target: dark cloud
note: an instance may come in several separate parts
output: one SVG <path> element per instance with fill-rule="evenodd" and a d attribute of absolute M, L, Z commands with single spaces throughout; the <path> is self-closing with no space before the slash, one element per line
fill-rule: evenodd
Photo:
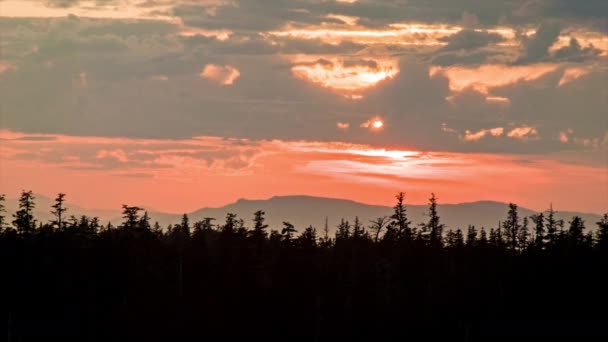
<path fill-rule="evenodd" d="M 540 61 L 547 58 L 549 55 L 549 49 L 558 39 L 560 32 L 560 27 L 555 24 L 543 24 L 536 30 L 535 34 L 530 37 L 521 36 L 524 49 L 522 54 L 515 63 L 517 64 L 521 64 Z"/>
<path fill-rule="evenodd" d="M 581 62 L 588 59 L 596 57 L 600 55 L 601 51 L 597 49 L 591 45 L 586 47 L 582 47 L 576 38 L 571 38 L 568 46 L 565 46 L 555 51 L 553 55 L 553 58 L 558 61 L 562 61 Z"/>
<path fill-rule="evenodd" d="M 441 51 L 465 50 L 475 49 L 483 47 L 503 41 L 503 37 L 496 33 L 491 33 L 469 29 L 464 29 L 451 36 L 439 39 L 440 41 L 448 43 Z"/>

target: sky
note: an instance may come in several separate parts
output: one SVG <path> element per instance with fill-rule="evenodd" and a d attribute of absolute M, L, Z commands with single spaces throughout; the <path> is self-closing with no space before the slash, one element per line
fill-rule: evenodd
<path fill-rule="evenodd" d="M 425 204 L 433 191 L 444 204 L 488 199 L 514 203 L 540 211 L 549 207 L 600 213 L 608 209 L 608 2 L 601 0 L 196 0 L 0 0 L 0 192 L 16 198 L 24 188 L 50 197 L 65 191 L 70 201 L 89 208 L 118 208 L 124 203 L 176 213 L 208 206 L 220 206 L 241 198 L 262 199 L 277 195 L 302 194 L 349 199 L 372 204 L 391 204 L 397 191 L 405 191 L 407 203 Z"/>

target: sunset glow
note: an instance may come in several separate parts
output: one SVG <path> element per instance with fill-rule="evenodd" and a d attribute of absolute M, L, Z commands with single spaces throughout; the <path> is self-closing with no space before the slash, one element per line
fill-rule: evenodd
<path fill-rule="evenodd" d="M 393 59 L 384 59 L 364 58 L 357 60 L 351 61 L 335 57 L 322 58 L 324 57 L 315 58 L 299 56 L 292 59 L 295 66 L 291 67 L 294 75 L 299 78 L 306 80 L 324 87 L 348 94 L 355 92 L 361 91 L 374 86 L 384 80 L 395 77 L 399 71 L 398 62 Z"/>
<path fill-rule="evenodd" d="M 0 170 L 2 178 L 15 180 L 1 183 L 3 190 L 11 194 L 20 191 L 20 184 L 27 179 L 39 192 L 50 195 L 59 191 L 67 191 L 74 200 L 88 207 L 118 208 L 123 200 L 166 211 L 193 210 L 201 206 L 220 205 L 242 197 L 261 198 L 291 193 L 350 198 L 368 203 L 390 204 L 394 188 L 408 187 L 410 202 L 423 204 L 428 196 L 427 189 L 429 183 L 448 202 L 474 201 L 481 191 L 483 198 L 498 199 L 497 193 L 526 202 L 529 206 L 543 208 L 549 201 L 575 209 L 580 208 L 587 191 L 572 191 L 569 197 L 556 201 L 556 193 L 568 188 L 555 186 L 575 174 L 578 180 L 570 188 L 584 186 L 585 181 L 606 182 L 606 175 L 597 168 L 553 161 L 533 156 L 526 157 L 529 163 L 520 163 L 521 156 L 504 155 L 429 152 L 380 148 L 367 145 L 327 142 L 227 140 L 215 137 L 199 137 L 182 140 L 137 139 L 44 135 L 30 135 L 9 131 L 1 131 L 3 166 Z M 587 198 L 585 205 L 601 210 L 605 199 L 600 197 L 590 202 Z M 538 195 L 531 198 L 522 189 L 530 189 Z M 563 171 L 558 174 L 550 171 L 557 167 Z M 207 196 L 199 196 L 202 190 Z M 503 180 L 496 184 L 497 177 Z"/>

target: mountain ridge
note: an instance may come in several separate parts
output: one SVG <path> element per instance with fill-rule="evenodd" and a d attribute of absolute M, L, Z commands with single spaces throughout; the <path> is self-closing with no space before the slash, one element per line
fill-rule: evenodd
<path fill-rule="evenodd" d="M 193 222 L 209 217 L 216 218 L 215 224 L 221 224 L 227 213 L 234 213 L 249 226 L 255 210 L 265 210 L 267 222 L 271 229 L 281 229 L 283 221 L 289 221 L 301 230 L 310 225 L 320 230 L 324 228 L 326 216 L 331 234 L 342 218 L 352 222 L 357 215 L 364 226 L 371 220 L 379 217 L 391 215 L 392 210 L 390 206 L 367 204 L 348 199 L 302 195 L 276 195 L 266 199 L 252 199 L 242 198 L 220 207 L 204 207 L 187 213 Z M 438 209 L 441 220 L 449 228 L 458 228 L 465 229 L 469 224 L 487 228 L 496 227 L 499 221 L 506 217 L 508 209 L 508 203 L 490 200 L 480 200 L 471 202 L 439 204 Z M 112 222 L 115 226 L 122 220 L 120 210 L 84 208 L 69 202 L 65 204 L 69 208 L 68 215 L 98 216 L 103 223 Z M 567 223 L 575 214 L 585 219 L 587 229 L 595 229 L 595 223 L 601 218 L 599 214 L 557 210 L 556 216 Z M 53 200 L 47 196 L 35 194 L 37 205 L 34 214 L 38 220 L 46 221 L 51 219 L 50 206 Z M 427 204 L 406 204 L 409 219 L 414 227 L 426 220 Z M 168 213 L 151 210 L 147 211 L 153 222 L 158 221 L 163 227 L 180 222 L 181 214 Z M 8 221 L 17 207 L 17 198 L 6 200 Z M 519 207 L 520 218 L 538 212 L 524 207 Z"/>

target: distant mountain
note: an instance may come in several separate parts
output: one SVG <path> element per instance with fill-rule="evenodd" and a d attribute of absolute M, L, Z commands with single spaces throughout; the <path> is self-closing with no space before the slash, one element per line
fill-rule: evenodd
<path fill-rule="evenodd" d="M 352 222 L 357 215 L 361 222 L 368 226 L 369 220 L 383 216 L 390 216 L 392 212 L 392 207 L 363 204 L 349 200 L 306 196 L 276 196 L 266 200 L 251 200 L 241 199 L 234 203 L 218 208 L 204 208 L 193 212 L 189 214 L 191 221 L 201 220 L 206 217 L 215 217 L 220 224 L 228 212 L 235 213 L 249 224 L 254 212 L 260 209 L 266 212 L 267 222 L 271 228 L 278 229 L 282 226 L 282 221 L 289 221 L 301 230 L 311 224 L 319 230 L 323 229 L 327 216 L 329 228 L 332 233 L 342 217 Z M 470 203 L 450 204 L 440 204 L 438 208 L 441 221 L 449 228 L 466 228 L 470 224 L 480 227 L 496 227 L 499 221 L 506 217 L 508 209 L 508 203 L 488 201 L 479 201 Z M 575 215 L 581 216 L 585 220 L 587 228 L 592 229 L 596 228 L 595 222 L 599 221 L 600 215 L 595 214 L 560 211 L 556 214 L 558 219 L 563 219 L 567 222 Z M 408 216 L 414 225 L 428 220 L 426 215 L 428 210 L 427 205 L 407 205 Z M 520 217 L 532 215 L 535 211 L 519 207 Z M 173 223 L 179 222 L 179 217 L 175 217 Z"/>
<path fill-rule="evenodd" d="M 249 225 L 255 211 L 264 209 L 268 223 L 271 229 L 281 229 L 283 221 L 288 221 L 295 225 L 300 231 L 311 224 L 320 231 L 324 228 L 326 216 L 331 234 L 342 218 L 353 222 L 356 215 L 365 226 L 374 218 L 391 215 L 392 207 L 364 204 L 349 200 L 308 196 L 276 196 L 265 200 L 253 200 L 243 199 L 219 208 L 204 208 L 188 213 L 191 223 L 207 217 L 217 218 L 215 223 L 222 223 L 227 213 L 235 213 Z M 451 204 L 440 204 L 438 208 L 441 221 L 449 228 L 465 228 L 470 224 L 480 227 L 496 227 L 499 221 L 506 217 L 509 204 L 492 201 L 478 201 L 469 203 Z M 104 224 L 109 221 L 116 225 L 121 221 L 120 210 L 91 209 L 68 203 L 68 215 L 98 216 Z M 38 221 L 47 221 L 51 219 L 50 206 L 54 203 L 51 198 L 37 194 L 35 216 Z M 596 230 L 595 222 L 599 221 L 600 215 L 580 212 L 558 211 L 557 218 L 567 222 L 576 214 L 585 220 L 587 229 Z M 414 225 L 427 221 L 426 213 L 429 208 L 425 205 L 407 205 L 408 216 Z M 149 211 L 152 221 L 158 221 L 163 227 L 180 222 L 182 215 Z M 8 199 L 6 204 L 9 217 L 17 208 L 17 199 Z M 520 217 L 532 215 L 535 211 L 519 207 Z"/>

